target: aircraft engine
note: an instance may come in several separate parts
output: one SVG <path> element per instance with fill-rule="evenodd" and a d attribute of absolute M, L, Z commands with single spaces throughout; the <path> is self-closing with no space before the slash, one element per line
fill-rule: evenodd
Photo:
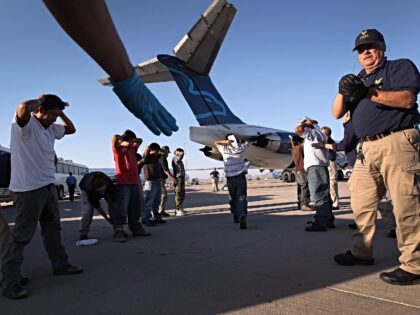
<path fill-rule="evenodd" d="M 210 146 L 206 146 L 200 149 L 199 150 L 203 152 L 205 156 L 219 161 L 223 161 L 223 160 L 222 156 L 220 152 L 214 148 L 208 147 Z"/>

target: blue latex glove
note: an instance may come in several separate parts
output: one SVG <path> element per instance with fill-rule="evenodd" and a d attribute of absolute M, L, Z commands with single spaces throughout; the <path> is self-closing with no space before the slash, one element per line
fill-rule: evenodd
<path fill-rule="evenodd" d="M 161 132 L 169 137 L 173 131 L 177 131 L 178 129 L 175 118 L 163 107 L 157 99 L 146 86 L 136 71 L 134 69 L 131 77 L 125 80 L 116 82 L 111 79 L 110 80 L 113 85 L 113 90 L 127 109 L 143 122 L 154 134 L 159 135 Z"/>

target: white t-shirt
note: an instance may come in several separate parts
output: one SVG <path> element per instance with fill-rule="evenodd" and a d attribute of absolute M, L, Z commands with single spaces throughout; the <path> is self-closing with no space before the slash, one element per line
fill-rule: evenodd
<path fill-rule="evenodd" d="M 304 145 L 304 168 L 306 172 L 310 166 L 329 166 L 329 161 L 326 149 L 317 149 L 312 147 L 312 143 L 326 143 L 327 139 L 323 132 L 322 132 L 317 124 L 315 124 L 313 129 L 309 128 L 304 128 L 304 136 L 305 140 Z"/>
<path fill-rule="evenodd" d="M 222 145 L 218 146 L 218 150 L 223 156 L 225 176 L 230 177 L 236 176 L 242 173 L 247 172 L 247 168 L 244 161 L 245 159 L 245 152 L 249 147 L 251 143 L 245 142 L 233 147 L 230 145 Z"/>
<path fill-rule="evenodd" d="M 65 133 L 65 129 L 63 125 L 53 123 L 50 127 L 46 128 L 38 121 L 36 117 L 32 114 L 28 123 L 23 127 L 18 126 L 15 116 L 13 120 L 11 131 L 11 175 L 10 190 L 17 192 L 31 191 L 55 182 L 55 156 L 54 145 L 55 139 L 61 139 Z"/>

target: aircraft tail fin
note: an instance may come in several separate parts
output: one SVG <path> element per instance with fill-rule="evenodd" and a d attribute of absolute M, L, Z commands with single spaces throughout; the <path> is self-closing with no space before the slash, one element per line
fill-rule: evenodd
<path fill-rule="evenodd" d="M 157 58 L 160 62 L 166 66 L 180 89 L 201 127 L 202 126 L 220 124 L 243 124 L 243 122 L 236 116 L 232 113 L 211 81 L 210 77 L 206 75 L 201 75 L 191 69 L 181 60 L 176 57 L 165 55 L 158 55 Z"/>

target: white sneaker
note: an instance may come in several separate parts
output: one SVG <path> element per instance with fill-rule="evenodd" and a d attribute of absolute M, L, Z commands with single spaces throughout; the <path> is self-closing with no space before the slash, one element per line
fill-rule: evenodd
<path fill-rule="evenodd" d="M 175 215 L 178 216 L 184 216 L 185 215 L 185 211 L 181 209 L 177 210 L 176 209 Z"/>

